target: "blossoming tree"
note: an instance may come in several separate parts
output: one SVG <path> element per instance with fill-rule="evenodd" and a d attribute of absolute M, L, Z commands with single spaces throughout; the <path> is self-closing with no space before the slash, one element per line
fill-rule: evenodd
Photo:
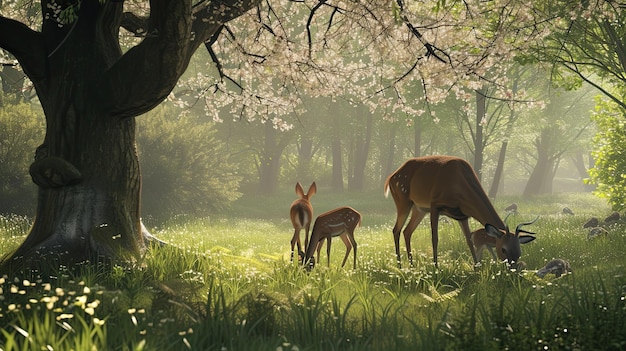
<path fill-rule="evenodd" d="M 15 60 L 33 84 L 46 117 L 46 137 L 36 151 L 29 173 L 39 190 L 35 222 L 25 242 L 2 262 L 5 268 L 41 267 L 55 261 L 64 264 L 140 255 L 150 234 L 142 230 L 140 204 L 141 175 L 135 147 L 135 119 L 170 96 L 197 49 L 207 50 L 211 58 L 206 72 L 180 84 L 191 84 L 215 120 L 224 117 L 214 112 L 227 105 L 236 116 L 269 120 L 278 128 L 290 128 L 285 115 L 299 110 L 301 96 L 337 96 L 383 111 L 391 120 L 399 110 L 418 116 L 451 93 L 471 98 L 467 92 L 482 87 L 486 71 L 496 72 L 507 67 L 515 50 L 524 45 L 527 37 L 542 35 L 526 24 L 534 20 L 522 1 L 454 2 L 354 1 L 162 0 L 143 1 L 119 0 L 41 0 L 39 6 L 20 0 L 4 0 L 0 9 L 0 47 L 5 51 L 4 60 Z M 505 87 L 499 76 L 490 73 L 493 84 Z M 409 98 L 416 89 L 424 92 L 419 99 Z M 510 91 L 503 89 L 496 93 L 506 98 Z"/>

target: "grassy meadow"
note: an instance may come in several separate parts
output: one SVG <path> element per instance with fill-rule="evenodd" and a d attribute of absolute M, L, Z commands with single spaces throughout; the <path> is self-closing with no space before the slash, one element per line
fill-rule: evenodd
<path fill-rule="evenodd" d="M 539 217 L 539 221 L 525 229 L 537 232 L 537 240 L 521 247 L 527 270 L 509 272 L 502 263 L 490 262 L 489 252 L 484 252 L 482 265 L 476 270 L 457 222 L 440 222 L 439 269 L 433 266 L 428 220 L 419 225 L 412 238 L 415 266 L 409 268 L 403 243 L 403 269 L 397 268 L 391 229 L 396 218 L 393 201 L 377 194 L 330 194 L 322 189 L 311 199 L 317 215 L 338 206 L 350 205 L 363 214 L 362 226 L 354 233 L 358 244 L 357 269 L 352 269 L 350 257 L 344 268 L 339 267 L 346 248 L 340 240 L 333 240 L 330 268 L 326 266 L 325 246 L 319 264 L 309 273 L 290 261 L 290 242 L 293 232 L 288 216 L 289 205 L 296 196 L 290 191 L 271 197 L 242 198 L 227 215 L 205 218 L 176 217 L 162 224 L 145 219 L 151 232 L 172 245 L 152 248 L 141 261 L 130 267 L 116 266 L 107 271 L 85 267 L 78 275 L 72 269 L 62 270 L 54 279 L 0 277 L 0 350 L 402 350 L 623 350 L 626 346 L 626 284 L 625 269 L 626 226 L 620 223 L 608 226 L 606 235 L 589 240 L 582 226 L 592 215 L 602 219 L 612 212 L 605 202 L 588 194 L 566 194 L 534 199 L 500 198 L 494 205 L 500 212 L 511 202 L 518 203 L 519 213 L 508 218 L 509 226 Z M 26 233 L 31 219 L 6 215 L 0 217 L 0 254 L 18 245 Z M 569 260 L 573 273 L 557 278 L 552 274 L 540 279 L 534 272 L 554 257 Z M 563 207 L 569 207 L 575 215 L 563 214 Z"/>

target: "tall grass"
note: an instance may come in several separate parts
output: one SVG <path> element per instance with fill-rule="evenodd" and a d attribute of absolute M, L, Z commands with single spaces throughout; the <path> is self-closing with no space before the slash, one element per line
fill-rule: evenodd
<path fill-rule="evenodd" d="M 626 237 L 623 224 L 610 227 L 608 235 L 589 241 L 582 225 L 592 214 L 601 218 L 610 212 L 605 204 L 585 194 L 526 200 L 511 198 L 496 202 L 497 209 L 517 201 L 520 213 L 509 218 L 511 224 L 541 216 L 534 226 L 538 239 L 524 246 L 522 259 L 528 264 L 525 271 L 508 271 L 503 264 L 483 259 L 483 266 L 475 270 L 458 224 L 441 223 L 439 268 L 433 267 L 429 226 L 421 224 L 413 237 L 414 267 L 409 267 L 403 252 L 403 269 L 397 268 L 391 230 L 395 217 L 392 201 L 345 194 L 349 201 L 327 195 L 312 199 L 317 214 L 345 203 L 360 211 L 365 219 L 354 235 L 359 245 L 357 270 L 338 268 L 345 249 L 339 241 L 332 246 L 330 268 L 323 262 L 309 273 L 289 259 L 292 230 L 286 214 L 292 196 L 241 200 L 230 217 L 200 218 L 179 217 L 152 230 L 154 234 L 172 245 L 153 249 L 133 267 L 114 267 L 110 272 L 86 268 L 78 275 L 61 271 L 55 279 L 0 278 L 0 350 L 338 350 L 582 350 L 589 349 L 620 350 L 626 348 L 626 280 L 624 276 Z M 0 239 L 14 248 L 29 228 L 19 219 L 3 217 L 0 221 Z M 533 272 L 552 258 L 569 259 L 574 272 L 559 278 L 549 275 L 542 279 Z M 564 215 L 561 208 L 568 206 L 576 215 Z M 265 217 L 259 207 L 268 209 Z"/>

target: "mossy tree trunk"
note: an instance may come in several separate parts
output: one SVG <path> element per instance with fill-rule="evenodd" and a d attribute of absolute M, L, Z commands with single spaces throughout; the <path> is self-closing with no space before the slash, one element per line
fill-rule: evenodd
<path fill-rule="evenodd" d="M 122 1 L 83 0 L 72 23 L 60 25 L 51 13 L 43 12 L 41 31 L 33 30 L 15 20 L 0 16 L 0 46 L 15 56 L 25 72 L 34 84 L 46 117 L 46 137 L 36 153 L 30 172 L 39 189 L 35 222 L 25 241 L 15 252 L 3 259 L 3 270 L 36 268 L 58 263 L 64 265 L 88 261 L 132 257 L 140 254 L 145 245 L 140 218 L 140 200 L 141 181 L 139 164 L 135 147 L 135 117 L 154 108 L 167 97 L 186 68 L 194 51 L 220 29 L 221 24 L 238 16 L 252 7 L 255 1 L 239 3 L 242 7 L 218 8 L 225 3 L 212 3 L 193 8 L 191 0 L 171 0 L 151 1 L 150 18 L 142 18 L 122 12 Z M 124 54 L 118 42 L 119 30 L 125 20 L 133 25 L 129 27 L 138 32 L 152 33 Z M 50 12 L 49 1 L 42 1 L 42 9 Z M 191 15 L 202 10 L 206 17 Z"/>

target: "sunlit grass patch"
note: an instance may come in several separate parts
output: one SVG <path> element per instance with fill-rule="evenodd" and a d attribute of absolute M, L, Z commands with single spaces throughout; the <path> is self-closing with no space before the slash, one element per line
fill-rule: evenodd
<path fill-rule="evenodd" d="M 511 223 L 541 217 L 531 230 L 537 231 L 537 240 L 521 247 L 527 270 L 511 271 L 504 264 L 491 261 L 487 252 L 480 267 L 475 270 L 465 241 L 457 223 L 441 223 L 438 267 L 433 266 L 429 224 L 421 224 L 412 237 L 414 266 L 408 266 L 405 247 L 401 243 L 402 269 L 397 266 L 391 229 L 395 215 L 391 207 L 389 219 L 366 222 L 354 232 L 358 245 L 357 268 L 339 266 L 346 249 L 339 239 L 333 241 L 330 267 L 326 267 L 326 249 L 322 250 L 321 263 L 308 273 L 299 263 L 290 261 L 290 242 L 293 231 L 287 218 L 271 220 L 240 217 L 178 218 L 159 228 L 151 228 L 156 236 L 167 241 L 169 245 L 151 248 L 136 265 L 63 271 L 53 280 L 3 277 L 0 286 L 0 348 L 4 350 L 81 350 L 94 348 L 105 350 L 407 350 L 423 349 L 436 350 L 623 349 L 626 345 L 626 282 L 623 252 L 626 242 L 624 226 L 611 228 L 607 236 L 589 240 L 581 226 L 588 214 L 603 215 L 608 209 L 591 203 L 586 210 L 578 210 L 578 196 L 557 198 L 559 203 L 519 202 L 521 210 Z M 559 277 L 535 275 L 535 271 L 552 258 L 568 259 L 574 272 Z M 0 228 L 0 238 L 20 243 L 27 229 L 11 231 Z M 572 216 L 559 213 L 562 204 L 568 204 L 577 213 Z M 381 209 L 362 206 L 364 217 L 370 212 L 382 213 Z M 328 198 L 320 202 L 332 204 Z"/>

